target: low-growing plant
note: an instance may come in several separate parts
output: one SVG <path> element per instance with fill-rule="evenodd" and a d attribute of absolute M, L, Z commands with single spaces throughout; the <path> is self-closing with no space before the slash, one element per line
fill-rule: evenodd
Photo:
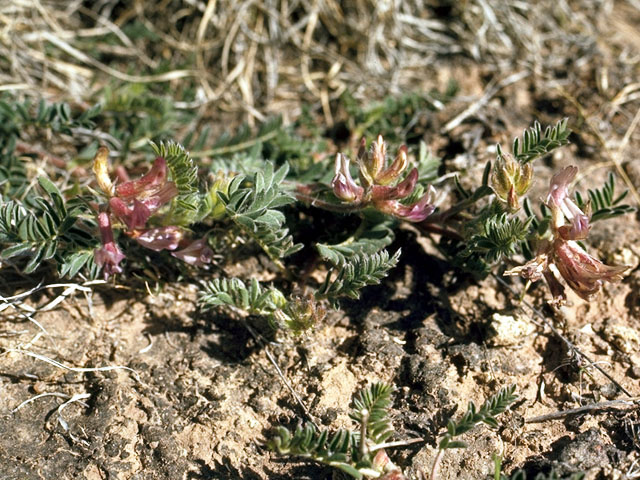
<path fill-rule="evenodd" d="M 502 413 L 518 398 L 515 394 L 515 385 L 503 388 L 497 393 L 489 398 L 478 408 L 473 402 L 469 402 L 468 409 L 461 419 L 456 422 L 450 419 L 447 425 L 447 432 L 440 440 L 438 446 L 438 452 L 432 466 L 431 473 L 429 479 L 434 480 L 438 479 L 438 474 L 441 461 L 446 450 L 460 448 L 467 448 L 467 444 L 463 441 L 455 439 L 481 423 L 483 423 L 494 428 L 498 427 L 496 416 Z"/>
<path fill-rule="evenodd" d="M 562 303 L 567 296 L 557 274 L 581 297 L 591 299 L 605 282 L 619 281 L 627 267 L 606 265 L 586 251 L 585 243 L 592 223 L 634 210 L 623 202 L 626 192 L 615 196 L 613 175 L 602 188 L 572 197 L 569 190 L 578 168 L 570 165 L 552 177 L 548 195 L 536 212 L 526 195 L 535 177 L 534 161 L 568 142 L 569 132 L 566 119 L 544 130 L 538 123 L 514 141 L 510 154 L 497 145 L 495 162 L 487 162 L 480 182 L 470 188 L 454 177 L 455 196 L 445 200 L 434 188 L 440 163 L 422 144 L 415 158 L 404 145 L 390 162 L 387 158 L 388 147 L 381 135 L 369 145 L 363 137 L 355 157 L 355 173 L 348 155 L 338 152 L 332 169 L 325 163 L 302 160 L 309 147 L 292 148 L 291 136 L 278 120 L 266 125 L 253 141 L 247 132 L 220 140 L 212 149 L 199 151 L 215 157 L 199 165 L 186 148 L 172 141 L 149 145 L 154 159 L 147 173 L 133 181 L 122 165 L 114 165 L 105 147 L 98 149 L 94 161 L 95 189 L 72 185 L 61 191 L 52 180 L 40 177 L 39 184 L 44 196 L 35 190 L 15 147 L 27 125 L 50 125 L 57 131 L 71 132 L 72 125 L 90 125 L 98 113 L 96 109 L 73 116 L 68 107 L 39 105 L 32 117 L 29 104 L 4 102 L 0 104 L 6 131 L 0 167 L 0 241 L 4 260 L 12 259 L 30 273 L 44 263 L 54 262 L 62 276 L 125 274 L 124 259 L 135 265 L 136 254 L 129 256 L 126 250 L 144 247 L 147 251 L 164 252 L 199 268 L 210 263 L 221 246 L 228 260 L 251 245 L 264 253 L 280 273 L 269 286 L 252 279 L 218 277 L 202 283 L 200 302 L 204 308 L 231 307 L 237 312 L 267 317 L 273 325 L 298 332 L 311 327 L 324 317 L 326 303 L 337 307 L 340 297 L 357 298 L 364 287 L 378 284 L 398 262 L 401 251 L 388 252 L 400 223 L 409 222 L 426 235 L 436 235 L 439 249 L 453 265 L 480 277 L 514 263 L 524 264 L 504 270 L 505 275 L 520 275 L 530 283 L 543 278 L 549 286 L 553 303 Z M 338 220 L 347 216 L 359 224 L 350 233 L 340 229 L 319 232 L 322 241 L 302 242 L 290 226 L 303 211 L 312 230 L 315 219 L 333 215 Z M 312 263 L 324 281 L 310 281 L 310 271 L 301 276 L 287 261 L 300 250 L 318 258 Z M 208 135 L 195 139 L 191 132 L 185 141 L 202 149 Z M 266 152 L 278 158 L 279 165 L 261 157 Z"/>
<path fill-rule="evenodd" d="M 607 265 L 586 251 L 592 223 L 634 211 L 624 201 L 626 192 L 616 195 L 612 173 L 601 188 L 571 195 L 578 168 L 570 165 L 552 175 L 547 195 L 537 206 L 527 195 L 536 176 L 535 161 L 568 143 L 570 132 L 566 119 L 544 129 L 537 123 L 514 140 L 510 154 L 497 145 L 495 160 L 485 163 L 480 180 L 464 179 L 465 170 L 442 176 L 443 164 L 421 142 L 416 152 L 400 145 L 395 156 L 388 160 L 389 147 L 380 134 L 370 143 L 362 137 L 352 163 L 349 155 L 339 151 L 331 163 L 311 141 L 301 141 L 278 119 L 264 124 L 254 136 L 248 128 L 210 144 L 207 132 L 196 135 L 193 129 L 181 139 L 196 152 L 171 139 L 159 139 L 175 119 L 169 106 L 148 101 L 160 114 L 160 120 L 115 136 L 101 132 L 122 149 L 115 153 L 103 146 L 95 149 L 92 179 L 70 177 L 59 164 L 45 172 L 30 167 L 29 159 L 42 157 L 40 149 L 29 149 L 34 130 L 44 129 L 53 134 L 73 135 L 98 126 L 128 125 L 127 111 L 73 110 L 64 104 L 32 104 L 5 98 L 0 103 L 0 258 L 3 264 L 30 274 L 45 266 L 56 267 L 59 277 L 112 278 L 146 270 L 144 266 L 164 264 L 179 270 L 199 268 L 201 274 L 189 277 L 200 286 L 200 307 L 224 309 L 239 317 L 265 317 L 274 328 L 300 334 L 321 322 L 329 306 L 337 308 L 341 299 L 358 299 L 363 289 L 380 283 L 399 262 L 401 249 L 393 246 L 396 231 L 403 223 L 430 237 L 451 265 L 480 279 L 491 272 L 524 278 L 528 284 L 544 279 L 550 290 L 552 305 L 565 303 L 567 286 L 586 301 L 595 297 L 605 283 L 619 281 L 628 267 Z M 269 445 L 280 453 L 304 456 L 340 469 L 356 478 L 403 479 L 403 475 L 384 452 L 393 429 L 387 417 L 391 387 L 376 383 L 355 399 L 352 417 L 358 428 L 329 433 L 309 424 L 292 432 L 282 428 Z M 461 421 L 449 423 L 430 476 L 435 479 L 445 450 L 465 446 L 457 437 L 479 423 L 496 426 L 495 416 L 515 400 L 512 387 L 502 390 L 478 408 L 472 403 Z M 269 281 L 229 276 L 210 266 L 218 259 L 228 262 L 256 254 L 268 265 Z M 131 178 L 127 155 L 134 151 L 144 173 Z M 136 99 L 113 97 L 107 107 L 114 109 Z M 453 194 L 444 195 L 450 175 Z M 377 125 L 381 117 L 374 115 L 370 125 Z"/>
<path fill-rule="evenodd" d="M 394 431 L 388 415 L 391 402 L 392 386 L 382 383 L 376 383 L 356 394 L 349 417 L 356 423 L 356 429 L 340 429 L 334 432 L 319 429 L 310 423 L 298 426 L 293 432 L 284 427 L 278 427 L 276 434 L 267 444 L 270 449 L 280 454 L 305 458 L 337 468 L 357 479 L 370 478 L 378 478 L 382 480 L 401 480 L 405 479 L 399 467 L 392 463 L 384 449 L 390 446 L 402 445 L 403 442 L 387 443 Z"/>
<path fill-rule="evenodd" d="M 279 427 L 275 435 L 268 443 L 269 448 L 280 454 L 305 458 L 337 468 L 357 479 L 368 478 L 379 478 L 383 480 L 402 480 L 406 478 L 399 467 L 393 464 L 385 452 L 384 448 L 407 445 L 409 441 L 387 442 L 393 433 L 393 428 L 387 414 L 391 404 L 390 395 L 393 387 L 382 383 L 375 383 L 355 396 L 350 417 L 358 426 L 352 430 L 340 429 L 333 433 L 327 430 L 320 430 L 312 424 L 299 425 L 293 432 L 284 427 Z M 438 453 L 433 463 L 429 479 L 434 480 L 438 478 L 439 468 L 443 453 L 448 449 L 468 447 L 466 443 L 456 439 L 482 422 L 493 428 L 498 426 L 496 417 L 517 399 L 514 386 L 502 388 L 497 394 L 492 396 L 479 408 L 471 401 L 465 415 L 457 422 L 450 420 L 447 426 L 447 433 L 439 440 Z"/>

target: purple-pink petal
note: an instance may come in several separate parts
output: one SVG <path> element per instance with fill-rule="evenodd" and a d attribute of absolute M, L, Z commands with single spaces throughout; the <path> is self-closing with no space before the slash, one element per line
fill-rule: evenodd
<path fill-rule="evenodd" d="M 213 257 L 213 251 L 208 246 L 205 239 L 199 239 L 192 242 L 186 247 L 171 253 L 171 255 L 189 264 L 196 266 L 202 266 L 211 262 Z"/>
<path fill-rule="evenodd" d="M 157 156 L 152 167 L 147 174 L 138 179 L 126 182 L 116 187 L 116 195 L 124 199 L 131 199 L 140 195 L 144 192 L 152 191 L 165 184 L 167 177 L 167 167 L 165 159 Z"/>
<path fill-rule="evenodd" d="M 415 188 L 419 175 L 418 171 L 415 167 L 407 176 L 404 180 L 394 187 L 392 187 L 381 185 L 374 185 L 372 188 L 372 198 L 374 201 L 379 200 L 392 200 L 405 198 L 412 193 Z"/>
<path fill-rule="evenodd" d="M 183 232 L 181 228 L 174 226 L 166 226 L 168 227 L 163 227 L 148 229 L 135 237 L 136 241 L 143 246 L 155 251 L 168 250 L 175 250 L 178 246 L 183 237 Z"/>
<path fill-rule="evenodd" d="M 102 247 L 94 250 L 94 257 L 96 264 L 103 268 L 105 279 L 110 275 L 121 272 L 122 268 L 118 265 L 125 257 L 114 240 L 109 214 L 105 212 L 101 212 L 98 216 L 98 222 L 101 235 Z"/>
<path fill-rule="evenodd" d="M 340 153 L 338 153 L 335 162 L 335 175 L 332 181 L 332 186 L 334 194 L 340 199 L 344 201 L 351 202 L 360 200 L 363 193 L 363 189 L 355 183 L 350 173 L 349 166 L 349 159 Z"/>
<path fill-rule="evenodd" d="M 556 239 L 553 245 L 554 257 L 554 263 L 563 278 L 576 293 L 583 298 L 589 300 L 598 291 L 605 281 L 610 282 L 615 282 L 622 279 L 622 273 L 629 267 L 623 266 L 609 266 L 590 255 L 584 250 L 574 241 L 566 241 L 562 239 Z"/>
<path fill-rule="evenodd" d="M 152 213 L 150 210 L 145 204 L 135 199 L 133 201 L 133 206 L 128 206 L 127 203 L 118 197 L 113 197 L 109 200 L 109 204 L 113 212 L 120 220 L 126 224 L 129 230 L 143 229 Z"/>
<path fill-rule="evenodd" d="M 560 208 L 562 203 L 569 196 L 568 189 L 570 183 L 572 182 L 576 175 L 578 170 L 576 166 L 570 166 L 565 168 L 553 176 L 550 182 L 550 187 L 547 202 L 550 207 L 556 206 L 556 207 Z"/>

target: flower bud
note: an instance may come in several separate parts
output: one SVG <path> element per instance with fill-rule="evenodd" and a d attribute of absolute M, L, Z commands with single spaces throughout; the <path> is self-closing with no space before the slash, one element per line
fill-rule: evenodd
<path fill-rule="evenodd" d="M 114 191 L 114 187 L 109 175 L 108 168 L 109 167 L 108 158 L 109 150 L 105 147 L 99 147 L 93 162 L 93 171 L 100 189 L 109 197 L 113 195 Z"/>
<path fill-rule="evenodd" d="M 378 175 L 382 170 L 386 163 L 386 153 L 387 151 L 386 144 L 383 139 L 382 135 L 378 135 L 377 140 L 373 142 L 371 151 L 368 157 L 367 168 L 369 173 L 374 180 L 377 179 Z"/>
<path fill-rule="evenodd" d="M 223 201 L 219 198 L 218 193 L 227 194 L 230 181 L 230 179 L 226 177 L 223 171 L 218 171 L 216 175 L 213 183 L 208 192 L 210 205 L 211 205 L 210 216 L 212 220 L 220 220 L 225 217 L 226 207 Z"/>
<path fill-rule="evenodd" d="M 118 264 L 126 257 L 124 255 L 114 240 L 109 214 L 105 212 L 101 212 L 98 216 L 98 221 L 102 243 L 102 247 L 94 250 L 94 258 L 97 265 L 103 268 L 105 280 L 110 275 L 122 272 L 122 268 Z"/>
<path fill-rule="evenodd" d="M 517 194 L 516 194 L 514 186 L 511 186 L 507 198 L 507 202 L 508 208 L 510 212 L 514 213 L 518 211 L 520 207 Z"/>
<path fill-rule="evenodd" d="M 352 202 L 360 201 L 362 199 L 363 189 L 357 185 L 351 176 L 349 168 L 349 159 L 340 153 L 336 154 L 335 167 L 335 175 L 332 181 L 332 186 L 334 194 L 343 201 Z"/>
<path fill-rule="evenodd" d="M 510 155 L 503 154 L 498 156 L 491 175 L 491 186 L 497 197 L 508 204 L 510 210 L 515 213 L 519 208 L 518 197 L 524 195 L 529 189 L 532 182 L 533 170 L 530 163 L 524 164 L 517 161 Z"/>
<path fill-rule="evenodd" d="M 394 162 L 386 169 L 378 174 L 375 178 L 376 183 L 382 185 L 388 185 L 398 178 L 408 166 L 408 152 L 407 148 L 404 144 L 399 150 Z"/>
<path fill-rule="evenodd" d="M 294 333 L 300 333 L 311 328 L 323 320 L 326 314 L 326 310 L 322 304 L 317 303 L 313 295 L 294 295 L 283 310 L 284 316 L 276 317 L 286 325 L 286 327 Z"/>
<path fill-rule="evenodd" d="M 373 142 L 369 151 L 366 150 L 366 142 L 364 138 L 361 141 L 358 153 L 357 160 L 359 168 L 359 175 L 363 186 L 368 189 L 372 185 L 377 184 L 377 177 L 384 167 L 386 163 L 386 145 L 383 139 L 382 135 L 378 135 L 377 140 Z"/>

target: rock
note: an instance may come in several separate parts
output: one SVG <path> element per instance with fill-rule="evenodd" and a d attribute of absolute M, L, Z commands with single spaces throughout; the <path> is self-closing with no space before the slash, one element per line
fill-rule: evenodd
<path fill-rule="evenodd" d="M 610 456 L 614 454 L 616 449 L 611 445 L 606 443 L 600 431 L 596 428 L 592 428 L 577 435 L 575 439 L 562 448 L 558 456 L 557 461 L 558 466 L 557 473 L 565 475 L 579 471 L 586 472 L 591 469 L 599 469 L 611 464 Z"/>
<path fill-rule="evenodd" d="M 491 318 L 491 322 L 489 326 L 489 344 L 493 346 L 511 346 L 519 344 L 525 337 L 531 334 L 535 331 L 535 325 L 529 321 L 524 317 L 520 315 L 506 315 L 498 313 L 494 313 Z"/>
<path fill-rule="evenodd" d="M 640 337 L 635 329 L 623 325 L 618 319 L 610 318 L 603 322 L 599 332 L 603 337 L 606 340 L 616 348 L 626 354 L 638 351 L 640 344 Z"/>

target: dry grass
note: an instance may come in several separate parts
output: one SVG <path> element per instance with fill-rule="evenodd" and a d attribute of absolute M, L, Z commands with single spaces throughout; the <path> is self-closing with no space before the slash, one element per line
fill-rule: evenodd
<path fill-rule="evenodd" d="M 84 101 L 109 82 L 166 83 L 178 94 L 188 85 L 196 89 L 195 98 L 179 104 L 188 107 L 210 106 L 219 110 L 238 113 L 252 124 L 276 112 L 295 118 L 303 102 L 319 105 L 328 126 L 335 120 L 332 102 L 347 88 L 360 99 L 377 98 L 390 94 L 442 85 L 441 73 L 453 62 L 475 60 L 487 71 L 504 74 L 525 68 L 548 80 L 557 75 L 557 70 L 566 68 L 567 58 L 577 63 L 590 61 L 597 54 L 598 30 L 611 19 L 615 3 L 591 0 L 526 2 L 511 0 L 473 0 L 437 7 L 438 2 L 424 0 L 379 2 L 359 0 L 353 2 L 252 0 L 123 2 L 111 0 L 96 2 L 41 0 L 17 0 L 0 6 L 0 89 Z M 628 2 L 623 8 L 637 12 L 638 5 Z M 624 22 L 627 17 L 616 10 L 615 21 Z M 628 34 L 638 36 L 631 27 Z"/>

